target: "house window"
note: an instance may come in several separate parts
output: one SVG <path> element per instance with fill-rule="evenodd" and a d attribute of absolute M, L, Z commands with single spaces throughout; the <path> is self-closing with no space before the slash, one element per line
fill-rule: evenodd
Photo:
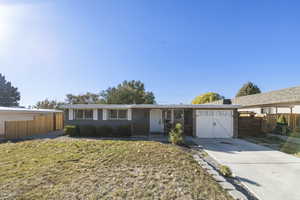
<path fill-rule="evenodd" d="M 118 110 L 118 119 L 127 119 L 127 110 Z"/>
<path fill-rule="evenodd" d="M 75 110 L 74 115 L 75 120 L 92 120 L 93 118 L 93 110 L 91 109 L 79 109 L 81 110 L 77 109 L 79 110 Z"/>
<path fill-rule="evenodd" d="M 184 119 L 184 114 L 183 110 L 176 110 L 178 109 L 174 110 L 174 119 L 175 121 Z"/>
<path fill-rule="evenodd" d="M 165 118 L 166 120 L 171 121 L 172 118 L 171 114 L 172 116 L 172 111 L 171 110 L 167 110 L 165 113 Z"/>
<path fill-rule="evenodd" d="M 111 120 L 127 120 L 128 118 L 128 114 L 127 110 L 108 110 L 108 119 Z"/>
<path fill-rule="evenodd" d="M 108 113 L 108 118 L 111 119 L 118 119 L 118 110 L 109 110 Z"/>

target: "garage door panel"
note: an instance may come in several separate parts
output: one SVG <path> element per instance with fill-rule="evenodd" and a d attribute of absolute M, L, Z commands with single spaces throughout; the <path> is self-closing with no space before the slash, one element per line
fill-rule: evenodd
<path fill-rule="evenodd" d="M 233 137 L 233 111 L 229 110 L 197 110 L 196 113 L 196 133 L 197 137 L 206 138 L 229 138 Z"/>

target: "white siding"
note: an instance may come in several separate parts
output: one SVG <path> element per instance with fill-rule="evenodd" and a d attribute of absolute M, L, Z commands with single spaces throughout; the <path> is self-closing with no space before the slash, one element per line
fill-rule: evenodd
<path fill-rule="evenodd" d="M 300 104 L 299 106 L 295 106 L 295 108 L 293 110 L 294 113 L 300 114 Z"/>
<path fill-rule="evenodd" d="M 253 112 L 259 114 L 261 114 L 261 108 L 245 108 L 243 109 L 238 109 L 239 113 L 241 111 L 246 111 Z"/>
<path fill-rule="evenodd" d="M 291 112 L 290 108 L 278 108 L 277 111 L 277 113 L 290 113 Z M 275 110 L 271 113 L 274 114 L 276 113 L 276 109 L 273 109 Z M 294 109 L 293 110 L 294 112 Z"/>
<path fill-rule="evenodd" d="M 3 135 L 5 130 L 5 121 L 11 121 L 28 120 L 33 120 L 34 115 L 35 116 L 39 115 L 41 114 L 35 114 L 23 113 L 25 114 L 19 113 L 3 113 L 5 112 L 1 113 L 0 111 L 0 135 Z"/>
<path fill-rule="evenodd" d="M 238 109 L 238 111 L 248 111 L 253 112 L 258 114 L 262 114 L 261 112 L 261 108 L 245 108 L 243 109 Z M 277 108 L 277 113 L 290 113 L 290 108 Z M 276 108 L 274 107 L 266 107 L 268 108 L 263 108 L 269 112 L 267 113 L 274 114 L 276 113 Z M 296 105 L 298 106 L 294 106 L 293 111 L 293 113 L 300 114 L 300 105 Z"/>

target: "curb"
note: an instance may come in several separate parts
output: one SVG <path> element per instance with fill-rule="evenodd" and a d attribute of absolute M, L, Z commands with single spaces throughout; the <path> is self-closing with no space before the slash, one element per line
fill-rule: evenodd
<path fill-rule="evenodd" d="M 193 157 L 201 167 L 207 171 L 212 177 L 216 182 L 218 182 L 221 187 L 225 190 L 236 200 L 248 200 L 248 198 L 242 193 L 236 189 L 234 185 L 229 182 L 216 170 L 210 164 L 204 160 L 198 155 L 194 154 Z"/>

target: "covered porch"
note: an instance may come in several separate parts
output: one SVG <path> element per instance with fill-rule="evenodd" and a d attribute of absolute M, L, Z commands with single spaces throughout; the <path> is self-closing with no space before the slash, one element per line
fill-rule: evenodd
<path fill-rule="evenodd" d="M 152 135 L 162 134 L 167 135 L 174 126 L 178 123 L 182 124 L 183 126 L 184 135 L 188 136 L 192 136 L 193 130 L 193 109 L 183 108 L 176 108 L 174 109 L 150 109 L 149 114 L 150 115 L 149 119 L 150 123 L 149 124 L 149 134 Z"/>

